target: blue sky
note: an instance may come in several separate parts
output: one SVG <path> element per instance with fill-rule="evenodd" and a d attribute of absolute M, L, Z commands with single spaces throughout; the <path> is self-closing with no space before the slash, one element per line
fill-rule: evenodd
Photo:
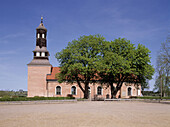
<path fill-rule="evenodd" d="M 156 55 L 160 48 L 161 42 L 165 41 L 170 31 L 170 0 L 47 0 L 0 0 L 0 89 L 7 90 L 15 90 L 22 89 L 27 90 L 27 64 L 33 59 L 32 52 L 34 50 L 36 42 L 35 37 L 36 32 L 35 29 L 40 25 L 40 17 L 44 16 L 44 24 L 48 31 L 47 41 L 48 49 L 50 53 L 50 63 L 54 66 L 59 66 L 58 62 L 54 56 L 56 52 L 60 51 L 67 46 L 67 43 L 82 36 L 82 35 L 99 34 L 103 35 L 108 41 L 113 40 L 119 37 L 126 38 L 136 45 L 140 43 L 144 45 L 151 50 L 151 63 L 155 68 L 156 62 Z M 150 89 L 153 90 L 154 79 L 150 81 Z"/>

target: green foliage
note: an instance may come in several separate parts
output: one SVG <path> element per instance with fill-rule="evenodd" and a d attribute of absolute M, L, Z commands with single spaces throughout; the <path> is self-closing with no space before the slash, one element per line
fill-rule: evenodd
<path fill-rule="evenodd" d="M 18 91 L 2 91 L 1 89 L 0 93 L 0 97 L 9 96 L 10 97 L 15 96 L 22 97 L 26 97 L 27 95 L 27 91 L 20 90 Z"/>
<path fill-rule="evenodd" d="M 76 99 L 73 97 L 37 97 L 39 96 L 31 97 L 13 97 L 5 96 L 1 98 L 0 97 L 0 101 L 29 101 L 44 100 L 61 100 L 72 99 Z"/>
<path fill-rule="evenodd" d="M 88 96 L 88 86 L 90 82 L 95 82 L 95 80 L 93 79 L 97 78 L 97 77 L 96 73 L 99 71 L 98 69 L 100 65 L 100 61 L 99 60 L 103 43 L 105 42 L 103 37 L 99 35 L 91 35 L 87 36 L 83 36 L 78 39 L 79 40 L 74 40 L 71 42 L 69 42 L 67 47 L 60 52 L 59 51 L 56 55 L 56 57 L 60 63 L 61 69 L 60 68 L 61 73 L 58 75 L 57 76 L 59 82 L 62 82 L 67 80 L 67 82 L 72 83 L 75 81 L 77 82 L 80 88 L 83 92 L 85 96 L 84 96 L 87 100 Z M 84 87 L 80 84 L 83 83 Z"/>
<path fill-rule="evenodd" d="M 151 61 L 150 63 L 151 56 L 150 58 L 150 50 L 148 49 L 144 46 L 140 44 L 139 44 L 136 50 L 136 56 L 135 60 L 136 70 L 138 77 L 141 83 L 145 82 L 147 78 L 148 80 L 152 79 L 152 77 L 154 73 L 154 69 L 152 65 L 150 65 Z"/>
<path fill-rule="evenodd" d="M 108 49 L 104 52 L 103 53 L 103 57 L 101 60 L 103 65 L 101 66 L 100 73 L 100 78 L 101 76 L 103 82 L 108 83 L 111 87 L 111 93 L 113 98 L 113 93 L 115 96 L 119 89 L 120 90 L 123 83 L 124 82 L 128 82 L 139 83 L 143 86 L 141 87 L 147 87 L 147 82 L 145 81 L 152 79 L 152 76 L 154 72 L 154 68 L 150 65 L 150 57 L 149 55 L 150 51 L 144 46 L 140 44 L 139 44 L 137 48 L 127 40 L 123 38 L 124 39 L 118 38 L 120 39 L 114 39 L 116 40 L 107 43 L 108 45 Z M 113 83 L 116 83 L 117 85 L 113 92 Z"/>
<path fill-rule="evenodd" d="M 73 80 L 77 82 L 80 88 L 84 93 L 87 99 L 88 91 L 88 84 L 96 82 L 96 79 L 102 83 L 106 83 L 111 85 L 111 91 L 112 95 L 118 91 L 121 87 L 123 82 L 129 82 L 145 84 L 142 86 L 146 87 L 146 80 L 151 79 L 154 72 L 154 68 L 150 64 L 150 51 L 143 45 L 139 44 L 137 48 L 127 40 L 123 38 L 123 39 L 120 38 L 110 42 L 106 41 L 103 36 L 97 35 L 91 35 L 89 36 L 83 36 L 76 40 L 69 42 L 68 46 L 60 52 L 56 53 L 56 57 L 60 63 L 61 69 L 60 68 L 61 73 L 57 75 L 58 81 L 61 82 L 66 81 L 73 84 Z M 117 86 L 113 92 L 113 83 L 117 83 Z M 82 82 L 83 83 L 85 87 L 82 86 Z"/>
<path fill-rule="evenodd" d="M 144 96 L 159 96 L 161 95 L 157 92 L 151 91 L 143 91 L 142 94 Z"/>

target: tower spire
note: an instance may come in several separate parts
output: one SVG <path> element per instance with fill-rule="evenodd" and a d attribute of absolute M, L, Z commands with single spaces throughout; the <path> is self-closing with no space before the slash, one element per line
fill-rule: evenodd
<path fill-rule="evenodd" d="M 43 23 L 43 16 L 41 16 L 41 23 Z"/>
<path fill-rule="evenodd" d="M 34 55 L 33 59 L 29 65 L 50 65 L 49 60 L 49 58 L 48 58 L 50 54 L 49 53 L 47 49 L 47 29 L 44 27 L 43 22 L 43 17 L 41 17 L 41 21 L 40 25 L 36 28 L 36 47 L 34 51 L 33 52 L 33 57 Z"/>

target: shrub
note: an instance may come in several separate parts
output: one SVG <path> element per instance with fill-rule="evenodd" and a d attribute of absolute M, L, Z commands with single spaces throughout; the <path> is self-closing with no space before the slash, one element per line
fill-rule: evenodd
<path fill-rule="evenodd" d="M 20 97 L 14 96 L 16 97 L 3 96 L 5 97 L 0 98 L 0 101 L 29 101 L 44 100 L 59 100 L 72 99 L 76 99 L 73 97 L 41 97 L 37 96 L 33 97 Z"/>
<path fill-rule="evenodd" d="M 71 94 L 67 94 L 67 97 L 73 97 L 73 95 Z"/>

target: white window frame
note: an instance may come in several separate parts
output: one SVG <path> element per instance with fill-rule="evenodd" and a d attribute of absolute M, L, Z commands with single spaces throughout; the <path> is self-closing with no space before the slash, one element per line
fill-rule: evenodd
<path fill-rule="evenodd" d="M 55 95 L 62 95 L 62 87 L 59 85 L 58 84 L 55 88 Z M 57 94 L 56 91 L 57 93 L 57 89 L 58 85 L 61 89 L 61 94 Z"/>
<path fill-rule="evenodd" d="M 103 88 L 100 86 L 98 86 L 97 89 L 97 95 L 103 95 Z M 101 87 L 101 94 L 98 94 L 98 88 Z"/>
<path fill-rule="evenodd" d="M 77 88 L 76 86 L 72 86 L 71 89 L 71 95 L 77 95 Z M 76 92 L 75 94 L 72 94 L 72 87 L 75 87 L 76 89 L 75 93 Z"/>

